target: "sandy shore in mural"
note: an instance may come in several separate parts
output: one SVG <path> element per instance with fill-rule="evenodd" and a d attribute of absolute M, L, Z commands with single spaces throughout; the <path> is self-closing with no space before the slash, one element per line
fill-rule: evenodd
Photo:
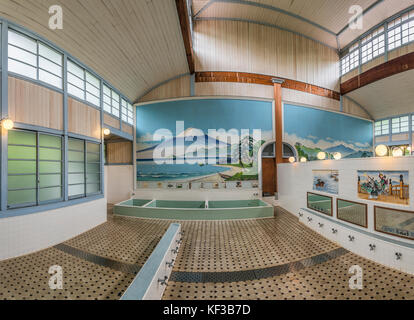
<path fill-rule="evenodd" d="M 225 182 L 225 179 L 221 177 L 219 173 L 193 178 L 188 179 L 184 180 L 176 181 L 173 182 L 183 183 L 187 183 L 189 182 L 194 183 L 201 182 L 214 183 L 218 183 Z M 217 167 L 224 167 L 230 169 L 221 173 L 222 174 L 228 176 L 234 176 L 235 174 L 243 172 L 242 168 L 226 165 L 217 165 Z"/>

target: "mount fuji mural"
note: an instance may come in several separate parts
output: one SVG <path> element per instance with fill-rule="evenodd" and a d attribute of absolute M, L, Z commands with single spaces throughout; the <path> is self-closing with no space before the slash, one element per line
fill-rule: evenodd
<path fill-rule="evenodd" d="M 272 103 L 261 101 L 226 99 L 194 99 L 150 104 L 137 107 L 137 181 L 175 182 L 205 182 L 220 183 L 228 181 L 258 181 L 258 152 L 262 144 L 273 138 Z"/>
<path fill-rule="evenodd" d="M 317 154 L 322 151 L 327 153 L 328 158 L 332 159 L 335 152 L 340 152 L 343 158 L 364 158 L 373 156 L 373 122 L 333 112 L 330 112 L 312 108 L 284 104 L 284 142 L 287 142 L 296 147 L 299 157 L 304 157 L 310 161 L 317 160 Z"/>

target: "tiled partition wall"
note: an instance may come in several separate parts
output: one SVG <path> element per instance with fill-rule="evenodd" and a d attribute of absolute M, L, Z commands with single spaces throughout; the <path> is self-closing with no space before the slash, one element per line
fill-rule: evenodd
<path fill-rule="evenodd" d="M 279 198 L 281 206 L 298 216 L 300 221 L 330 240 L 359 255 L 390 267 L 414 274 L 414 241 L 406 238 L 386 234 L 375 230 L 374 211 L 374 206 L 385 207 L 414 212 L 414 188 L 410 184 L 409 196 L 409 205 L 402 205 L 359 199 L 358 194 L 358 170 L 377 171 L 409 171 L 409 184 L 414 181 L 414 157 L 395 158 L 387 157 L 385 158 L 377 158 L 318 161 L 305 163 L 281 164 L 278 168 L 278 181 L 280 188 Z M 368 212 L 368 227 L 366 228 L 337 219 L 337 198 L 367 204 Z M 339 194 L 335 195 L 313 190 L 313 170 L 339 170 Z M 333 213 L 332 217 L 307 208 L 307 192 L 310 192 L 333 197 Z"/>

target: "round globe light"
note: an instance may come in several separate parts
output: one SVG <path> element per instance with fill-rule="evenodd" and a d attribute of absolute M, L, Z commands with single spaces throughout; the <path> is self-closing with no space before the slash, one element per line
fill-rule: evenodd
<path fill-rule="evenodd" d="M 307 162 L 307 159 L 305 157 L 301 157 L 300 162 L 305 163 Z"/>
<path fill-rule="evenodd" d="M 403 150 L 401 148 L 397 147 L 393 149 L 392 152 L 393 157 L 402 157 L 403 155 Z"/>
<path fill-rule="evenodd" d="M 295 158 L 294 157 L 290 157 L 289 160 L 290 163 L 294 163 L 295 162 Z"/>
<path fill-rule="evenodd" d="M 384 145 L 379 145 L 375 148 L 375 152 L 377 156 L 382 157 L 387 156 L 388 154 L 388 147 Z"/>
<path fill-rule="evenodd" d="M 105 128 L 103 132 L 105 136 L 107 136 L 111 134 L 111 133 L 110 129 L 106 128 Z"/>
<path fill-rule="evenodd" d="M 324 152 L 320 152 L 317 154 L 317 158 L 320 160 L 325 160 L 326 158 L 326 153 Z"/>
<path fill-rule="evenodd" d="M 13 129 L 14 125 L 14 122 L 10 119 L 3 119 L 1 123 L 3 128 L 7 130 L 9 130 Z"/>
<path fill-rule="evenodd" d="M 335 160 L 340 160 L 342 158 L 342 154 L 339 152 L 335 152 L 333 156 Z"/>

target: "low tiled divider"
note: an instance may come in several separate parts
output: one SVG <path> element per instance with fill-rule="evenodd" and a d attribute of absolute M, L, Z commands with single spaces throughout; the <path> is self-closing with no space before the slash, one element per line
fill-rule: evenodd
<path fill-rule="evenodd" d="M 173 267 L 182 239 L 181 225 L 173 222 L 168 229 L 151 255 L 142 268 L 129 287 L 125 292 L 121 298 L 121 300 L 161 300 Z"/>
<path fill-rule="evenodd" d="M 129 199 L 114 206 L 114 213 L 117 215 L 128 216 L 140 218 L 165 219 L 170 220 L 234 220 L 247 219 L 270 218 L 274 217 L 274 210 L 273 206 L 259 199 L 245 200 L 209 201 L 176 201 Z"/>

